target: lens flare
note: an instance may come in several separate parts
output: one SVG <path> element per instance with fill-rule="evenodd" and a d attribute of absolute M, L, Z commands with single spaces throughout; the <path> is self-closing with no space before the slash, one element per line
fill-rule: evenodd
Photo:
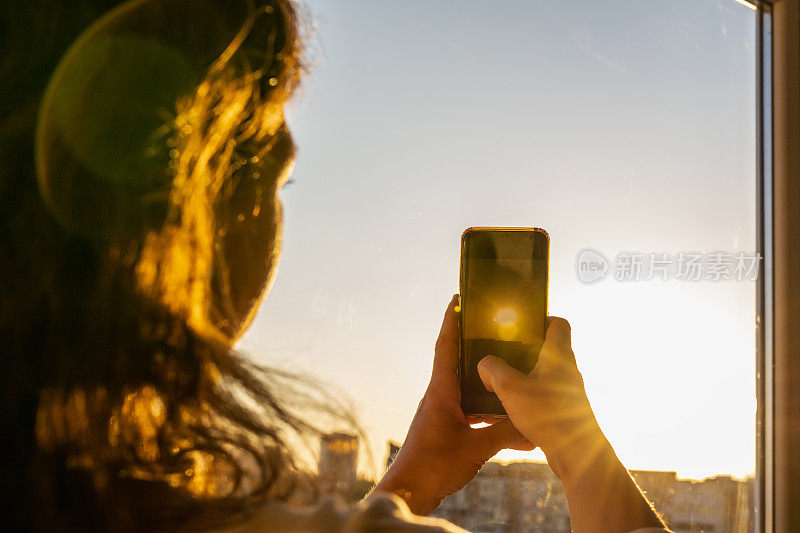
<path fill-rule="evenodd" d="M 494 319 L 494 320 L 499 326 L 504 327 L 510 326 L 516 323 L 517 319 L 517 315 L 515 311 L 511 309 L 506 308 L 498 311 Z"/>

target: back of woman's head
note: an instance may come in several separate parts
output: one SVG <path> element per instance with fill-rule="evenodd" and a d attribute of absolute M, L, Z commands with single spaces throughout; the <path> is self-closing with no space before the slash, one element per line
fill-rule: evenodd
<path fill-rule="evenodd" d="M 208 526 L 228 519 L 256 503 L 292 495 L 300 473 L 286 450 L 287 443 L 314 429 L 276 398 L 298 385 L 288 376 L 254 367 L 230 349 L 247 325 L 274 272 L 279 245 L 280 209 L 275 196 L 291 165 L 294 150 L 283 120 L 283 107 L 301 75 L 297 12 L 289 0 L 161 0 L 49 2 L 5 2 L 2 9 L 4 55 L 0 63 L 0 333 L 3 345 L 3 423 L 11 470 L 3 482 L 3 502 L 20 501 L 9 514 L 17 529 L 163 529 Z"/>

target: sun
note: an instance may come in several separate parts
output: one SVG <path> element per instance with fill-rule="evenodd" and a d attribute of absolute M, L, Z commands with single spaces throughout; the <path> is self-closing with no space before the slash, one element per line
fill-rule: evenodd
<path fill-rule="evenodd" d="M 493 320 L 501 327 L 505 327 L 513 325 L 517 322 L 517 316 L 516 312 L 512 309 L 508 308 L 504 308 L 499 310 L 496 314 Z"/>

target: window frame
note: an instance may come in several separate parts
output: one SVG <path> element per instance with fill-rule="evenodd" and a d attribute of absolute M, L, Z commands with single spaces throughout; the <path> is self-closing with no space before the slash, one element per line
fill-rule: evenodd
<path fill-rule="evenodd" d="M 750 1 L 757 10 L 757 246 L 763 258 L 757 289 L 757 413 L 756 510 L 755 529 L 760 533 L 780 533 L 798 530 L 800 504 L 800 371 L 800 261 L 800 232 L 793 227 L 800 218 L 800 151 L 792 149 L 800 144 L 800 0 Z"/>
<path fill-rule="evenodd" d="M 756 464 L 755 531 L 759 533 L 772 533 L 774 529 L 774 461 L 773 452 L 774 412 L 774 385 L 772 372 L 774 357 L 773 301 L 774 293 L 773 221 L 772 130 L 772 8 L 771 2 L 758 2 L 756 17 L 756 171 L 757 231 L 756 240 L 757 252 L 762 257 L 756 292 L 756 393 L 757 401 L 756 424 Z"/>

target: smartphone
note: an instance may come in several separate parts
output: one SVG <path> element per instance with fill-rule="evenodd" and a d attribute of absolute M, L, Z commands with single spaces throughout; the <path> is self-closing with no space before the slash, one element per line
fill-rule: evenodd
<path fill-rule="evenodd" d="M 528 374 L 535 367 L 544 340 L 547 314 L 549 251 L 549 235 L 541 228 L 505 228 L 477 227 L 468 229 L 462 234 L 460 270 L 460 349 L 458 371 L 461 390 L 461 406 L 464 414 L 495 418 L 505 417 L 506 413 L 497 396 L 485 389 L 477 370 L 477 363 L 488 354 L 503 358 L 510 365 Z"/>

